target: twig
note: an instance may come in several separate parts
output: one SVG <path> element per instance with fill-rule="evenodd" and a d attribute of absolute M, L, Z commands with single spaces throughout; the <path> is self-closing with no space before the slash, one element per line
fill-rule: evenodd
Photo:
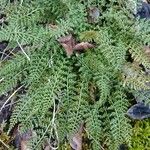
<path fill-rule="evenodd" d="M 20 48 L 29 61 L 30 61 L 30 58 L 29 57 L 23 49 L 20 43 L 17 41 L 18 44 Z"/>
<path fill-rule="evenodd" d="M 5 106 L 14 95 L 25 85 L 23 85 L 21 86 L 11 94 L 9 98 L 7 99 L 3 105 L 0 110 L 0 114 L 1 112 Z"/>
<path fill-rule="evenodd" d="M 15 55 L 13 53 L 13 51 L 16 49 L 14 48 L 7 54 L 4 52 L 1 53 L 6 55 L 6 56 L 2 58 L 1 59 L 1 63 L 7 59 L 8 58 L 13 58 L 9 55 L 11 54 Z"/>
<path fill-rule="evenodd" d="M 13 105 L 19 102 L 20 101 L 22 100 L 18 100 L 18 101 L 10 103 L 10 104 L 5 105 L 5 107 L 7 107 L 11 105 Z"/>
<path fill-rule="evenodd" d="M 59 143 L 58 137 L 57 128 L 55 123 L 56 109 L 55 99 L 53 98 L 54 107 L 53 110 L 53 116 L 51 121 L 52 127 L 50 133 L 50 140 L 51 138 L 52 133 L 53 135 L 53 130 L 55 133 L 57 142 Z M 56 150 L 59 148 L 59 144 L 57 144 L 57 147 L 53 147 L 51 144 L 51 142 L 49 143 L 51 148 L 51 149 Z M 58 106 L 57 107 L 58 109 Z"/>
<path fill-rule="evenodd" d="M 50 127 L 51 125 L 50 136 L 50 140 L 53 134 L 52 132 L 54 131 L 58 142 L 59 143 L 58 139 L 58 135 L 56 126 L 55 121 L 55 116 L 57 111 L 56 110 L 55 98 L 53 96 L 53 104 L 54 102 L 53 113 L 52 118 L 49 125 L 47 127 L 44 133 L 43 132 L 43 136 L 39 139 L 37 143 L 34 147 L 34 149 L 35 149 L 44 137 L 44 136 Z M 60 147 L 59 146 L 55 147 L 53 147 L 50 143 L 49 141 L 49 147 L 50 145 L 51 149 L 56 150 Z M 58 110 L 58 105 L 57 108 Z"/>
<path fill-rule="evenodd" d="M 3 77 L 1 80 L 0 78 L 0 82 L 1 82 L 5 79 Z"/>
<path fill-rule="evenodd" d="M 6 144 L 0 139 L 0 141 L 8 150 L 9 148 L 10 147 Z"/>
<path fill-rule="evenodd" d="M 22 5 L 23 1 L 24 0 L 21 0 L 20 5 Z"/>
<path fill-rule="evenodd" d="M 5 50 L 6 52 L 8 45 L 3 51 L 1 56 L 1 60 L 2 60 L 5 53 Z M 7 55 L 7 54 L 6 53 L 6 55 Z"/>

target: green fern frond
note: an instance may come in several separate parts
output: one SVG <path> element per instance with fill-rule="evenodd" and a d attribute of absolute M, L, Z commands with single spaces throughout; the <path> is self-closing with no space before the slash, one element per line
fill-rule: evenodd
<path fill-rule="evenodd" d="M 150 95 L 149 90 L 146 90 L 136 91 L 135 90 L 132 92 L 137 101 L 141 102 L 145 102 L 144 103 L 149 105 L 150 103 Z"/>
<path fill-rule="evenodd" d="M 140 65 L 133 63 L 134 64 L 130 63 L 129 63 L 125 65 L 124 64 L 122 71 L 123 69 L 123 86 L 127 86 L 132 89 L 139 90 L 145 89 L 143 90 L 145 90 L 150 88 L 148 84 L 148 83 L 150 80 L 150 79 L 149 75 L 147 75 L 143 72 L 141 67 L 138 66 Z"/>
<path fill-rule="evenodd" d="M 94 109 L 91 109 L 86 120 L 86 131 L 89 137 L 92 141 L 92 146 L 93 150 L 100 150 L 101 148 L 100 142 L 102 139 L 102 129 L 101 124 L 102 124 L 98 113 L 98 109 L 96 108 L 92 108 Z"/>
<path fill-rule="evenodd" d="M 60 94 L 62 89 L 63 89 L 66 75 L 65 69 L 67 71 L 68 66 L 67 65 L 68 62 L 65 60 L 61 60 L 61 59 L 57 61 L 53 69 L 52 67 L 52 74 L 51 72 L 47 80 L 42 83 L 37 87 L 31 92 L 28 93 L 30 94 L 26 96 L 25 101 L 24 98 L 20 101 L 22 102 L 18 104 L 14 111 L 14 113 L 11 119 L 11 127 L 18 122 L 22 122 L 23 124 L 22 128 L 26 127 L 31 128 L 30 125 L 31 123 L 32 125 L 32 119 L 40 117 L 41 119 L 44 118 L 45 115 L 49 108 L 50 109 L 53 105 L 53 101 L 55 101 L 56 100 L 58 95 Z M 32 104 L 32 108 L 30 107 Z"/>
<path fill-rule="evenodd" d="M 15 58 L 13 60 L 9 60 L 5 65 L 0 64 L 2 65 L 0 72 L 0 76 L 2 81 L 1 80 L 0 89 L 0 94 L 3 94 L 16 87 L 18 82 L 22 80 L 22 77 L 24 73 L 26 68 L 25 67 L 26 63 L 27 65 L 27 59 L 24 55 L 24 54 L 19 53 L 21 54 L 17 54 Z"/>
<path fill-rule="evenodd" d="M 147 54 L 146 53 L 144 50 L 144 46 L 138 44 L 134 45 L 132 42 L 132 45 L 129 51 L 130 51 L 131 54 L 133 59 L 137 62 L 138 62 L 144 66 L 145 68 L 149 68 L 150 66 L 150 56 Z"/>
<path fill-rule="evenodd" d="M 120 144 L 126 143 L 130 145 L 131 143 L 131 125 L 129 123 L 129 119 L 125 117 L 128 106 L 128 102 L 125 97 L 123 91 L 119 90 L 113 94 L 113 98 L 111 100 L 111 105 L 109 109 L 113 110 L 113 111 L 110 116 L 111 118 L 110 126 L 112 138 L 115 141 L 113 142 L 116 150 L 117 150 Z"/>
<path fill-rule="evenodd" d="M 68 120 L 68 134 L 69 138 L 75 134 L 79 128 L 79 126 L 80 126 L 82 122 L 84 122 L 85 115 L 87 114 L 88 108 L 89 107 L 88 104 L 88 87 L 87 83 L 83 80 L 78 86 L 79 86 L 76 92 L 77 92 L 77 94 L 74 98 L 75 100 L 76 101 L 72 102 L 72 108 L 69 108 L 67 113 L 68 115 L 67 114 Z"/>

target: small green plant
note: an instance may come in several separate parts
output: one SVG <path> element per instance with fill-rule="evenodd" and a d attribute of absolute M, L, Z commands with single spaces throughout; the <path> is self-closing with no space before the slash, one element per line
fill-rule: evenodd
<path fill-rule="evenodd" d="M 133 131 L 132 142 L 130 150 L 150 150 L 150 120 L 147 120 L 143 121 L 137 121 L 134 126 Z"/>
<path fill-rule="evenodd" d="M 82 123 L 84 124 L 84 131 L 88 136 L 90 143 L 91 149 L 95 150 L 106 149 L 118 150 L 120 144 L 126 144 L 131 147 L 132 127 L 126 113 L 130 104 L 130 95 L 133 91 L 146 89 L 150 88 L 146 83 L 150 81 L 150 76 L 145 73 L 143 68 L 150 68 L 150 62 L 149 56 L 144 49 L 144 44 L 150 44 L 149 21 L 135 19 L 131 9 L 132 1 L 116 0 L 90 0 L 86 1 L 80 0 L 34 0 L 32 1 L 28 0 L 9 2 L 5 0 L 1 0 L 0 5 L 0 13 L 5 15 L 5 20 L 0 28 L 0 41 L 8 41 L 7 49 L 12 48 L 19 47 L 20 51 L 13 54 L 13 58 L 8 60 L 3 60 L 0 65 L 0 95 L 4 94 L 13 89 L 19 86 L 24 86 L 26 90 L 24 94 L 19 95 L 20 99 L 15 106 L 11 117 L 8 132 L 12 130 L 17 123 L 22 133 L 32 129 L 36 134 L 30 141 L 30 147 L 34 150 L 41 150 L 45 141 L 59 149 L 64 143 L 68 143 L 72 139 Z M 100 11 L 95 14 L 91 14 L 93 10 Z M 89 17 L 93 17 L 89 22 Z M 150 102 L 147 99 L 146 103 Z"/>

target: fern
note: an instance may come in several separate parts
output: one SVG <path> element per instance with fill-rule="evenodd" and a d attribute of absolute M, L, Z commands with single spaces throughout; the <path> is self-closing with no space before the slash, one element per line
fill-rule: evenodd
<path fill-rule="evenodd" d="M 100 142 L 102 138 L 102 134 L 101 123 L 102 125 L 99 114 L 98 113 L 98 109 L 96 108 L 92 108 L 94 109 L 91 109 L 86 120 L 86 131 L 88 135 L 89 133 L 89 138 L 92 139 L 92 146 L 93 150 L 97 150 L 101 149 L 101 147 Z"/>
<path fill-rule="evenodd" d="M 7 59 L 0 62 L 0 95 L 5 94 L 19 86 L 25 87 L 24 94 L 15 93 L 19 99 L 12 109 L 12 113 L 8 125 L 9 126 L 8 133 L 13 129 L 16 124 L 19 124 L 21 133 L 31 130 L 36 134 L 29 142 L 31 149 L 41 150 L 47 143 L 59 149 L 68 147 L 69 143 L 78 131 L 81 124 L 83 125 L 83 135 L 90 141 L 88 147 L 93 150 L 100 149 L 117 150 L 121 144 L 127 144 L 130 148 L 132 138 L 130 121 L 126 116 L 126 112 L 129 106 L 129 101 L 131 98 L 127 93 L 132 93 L 144 103 L 149 104 L 149 87 L 150 75 L 144 72 L 150 67 L 149 54 L 144 50 L 144 46 L 150 44 L 149 37 L 149 21 L 143 20 L 135 19 L 132 8 L 136 9 L 134 1 L 129 0 L 125 1 L 109 0 L 90 0 L 86 1 L 78 0 L 70 1 L 72 0 L 42 0 L 44 1 L 37 0 L 11 1 L 1 0 L 0 5 L 0 15 L 5 16 L 0 19 L 0 42 L 6 41 L 10 44 L 8 51 L 15 47 L 19 47 L 19 52 L 13 53 L 12 58 L 8 60 Z M 69 59 L 66 55 L 66 46 L 72 47 L 68 41 L 63 48 L 57 38 L 71 34 L 75 41 L 75 45 L 80 44 L 83 46 L 83 50 L 76 50 L 72 48 L 73 54 Z M 95 22 L 89 21 L 89 9 L 94 8 L 100 10 Z M 93 44 L 93 48 L 84 48 L 84 43 Z"/>
<path fill-rule="evenodd" d="M 78 91 L 79 93 L 76 97 L 75 95 L 75 100 L 72 104 L 73 107 L 69 109 L 68 110 L 68 132 L 69 136 L 72 136 L 75 132 L 76 134 L 77 130 L 79 127 L 81 123 L 82 122 L 83 122 L 85 116 L 88 110 L 88 104 L 86 100 L 88 98 L 87 91 L 88 90 L 87 83 L 83 83 L 85 82 L 83 81 L 82 81 L 80 86 L 79 84 L 79 89 L 77 89 L 77 93 Z"/>
<path fill-rule="evenodd" d="M 114 146 L 116 150 L 120 144 L 124 143 L 128 143 L 130 146 L 131 142 L 130 144 L 131 136 L 130 137 L 131 133 L 131 125 L 128 124 L 128 120 L 129 121 L 125 116 L 127 110 L 128 104 L 128 103 L 125 98 L 123 93 L 121 92 L 123 91 L 116 91 L 114 94 L 113 99 L 111 100 L 113 104 L 111 105 L 109 109 L 113 109 L 115 111 L 109 116 L 112 117 L 110 124 L 111 124 L 111 133 L 114 140 Z"/>
<path fill-rule="evenodd" d="M 22 75 L 25 71 L 25 68 L 24 67 L 27 62 L 27 60 L 25 56 L 21 54 L 17 54 L 15 59 L 12 61 L 11 59 L 8 64 L 8 62 L 3 66 L 2 67 L 0 72 L 0 76 L 2 80 L 2 82 L 0 86 L 0 94 L 3 94 L 17 86 L 18 81 L 21 80 L 22 80 Z"/>
<path fill-rule="evenodd" d="M 149 75 L 147 75 L 143 72 L 141 67 L 137 66 L 139 65 L 135 63 L 130 64 L 132 63 L 130 63 L 126 64 L 123 68 L 123 74 L 124 82 L 123 84 L 131 88 L 131 89 L 140 90 L 145 89 L 143 90 L 148 90 L 149 88 L 148 83 L 150 79 L 149 80 Z"/>

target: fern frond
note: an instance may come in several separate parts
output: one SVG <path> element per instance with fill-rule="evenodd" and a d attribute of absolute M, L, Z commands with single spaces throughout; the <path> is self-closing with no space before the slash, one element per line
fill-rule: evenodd
<path fill-rule="evenodd" d="M 50 50 L 48 48 L 44 47 L 42 48 L 40 49 L 42 50 L 35 50 L 35 51 L 30 57 L 30 61 L 29 61 L 27 69 L 28 71 L 27 75 L 25 76 L 24 83 L 27 85 L 29 85 L 34 86 L 31 84 L 35 84 L 34 85 L 38 83 L 44 74 L 44 73 L 49 66 L 47 65 L 49 65 L 50 57 L 49 58 L 50 54 Z"/>
<path fill-rule="evenodd" d="M 92 141 L 92 146 L 93 150 L 100 150 L 101 148 L 100 142 L 102 139 L 102 128 L 101 123 L 102 125 L 100 118 L 99 113 L 97 108 L 93 108 L 93 110 L 92 108 L 88 114 L 86 121 L 86 131 L 89 136 L 89 137 Z"/>
<path fill-rule="evenodd" d="M 40 8 L 37 4 L 37 8 L 33 7 L 31 6 L 33 5 L 24 5 L 26 6 L 20 5 L 16 3 L 16 5 L 11 5 L 6 7 L 5 12 L 8 17 L 7 18 L 7 22 L 8 20 L 9 24 L 16 26 L 17 25 L 18 27 L 18 25 L 22 28 L 26 27 L 30 27 L 35 26 L 35 22 L 36 24 L 39 20 L 40 22 Z M 17 5 L 21 6 L 19 7 L 15 6 Z"/>
<path fill-rule="evenodd" d="M 150 95 L 149 90 L 142 90 L 140 91 L 134 91 L 132 92 L 136 100 L 136 101 L 140 102 L 144 102 L 147 106 L 147 103 L 149 106 L 150 102 Z"/>
<path fill-rule="evenodd" d="M 62 101 L 60 103 L 60 112 L 62 113 L 59 113 L 57 119 L 58 133 L 60 142 L 64 142 L 62 141 L 67 137 L 68 133 L 68 120 L 69 118 L 68 113 L 68 109 L 70 106 L 70 102 L 71 104 L 74 100 L 75 102 L 75 95 L 77 94 L 76 92 L 77 88 L 76 90 L 76 83 L 77 85 L 76 80 L 77 82 L 76 76 L 73 72 L 72 74 L 72 70 L 71 66 L 69 71 L 68 69 L 68 71 L 65 87 L 63 90 L 64 96 L 63 94 Z"/>
<path fill-rule="evenodd" d="M 23 55 L 25 54 L 17 54 L 15 58 L 13 60 L 9 60 L 5 65 L 1 64 L 2 66 L 0 70 L 0 76 L 2 80 L 2 81 L 0 85 L 0 94 L 3 94 L 7 92 L 17 86 L 17 83 L 22 80 L 22 77 L 25 71 L 25 67 L 27 63 L 27 58 Z"/>
<path fill-rule="evenodd" d="M 125 117 L 128 106 L 128 102 L 125 97 L 123 91 L 119 90 L 113 94 L 113 97 L 111 101 L 111 105 L 109 109 L 113 110 L 113 111 L 110 116 L 111 118 L 111 123 L 110 121 L 111 127 L 111 134 L 114 141 L 114 145 L 116 150 L 117 150 L 120 144 L 124 143 L 131 144 L 131 125 L 129 123 L 129 119 Z"/>
<path fill-rule="evenodd" d="M 150 66 L 150 56 L 147 54 L 146 53 L 144 50 L 144 46 L 138 44 L 134 45 L 132 42 L 132 45 L 129 51 L 130 51 L 131 54 L 133 59 L 137 62 L 138 62 L 144 66 L 145 68 L 149 68 Z"/>
<path fill-rule="evenodd" d="M 29 126 L 33 123 L 31 122 L 37 118 L 40 119 L 44 118 L 45 115 L 49 108 L 50 109 L 53 105 L 53 101 L 55 101 L 62 90 L 63 89 L 66 75 L 66 73 L 68 66 L 67 67 L 68 62 L 65 60 L 60 60 L 62 59 L 58 60 L 57 60 L 55 65 L 47 80 L 42 83 L 37 87 L 31 92 L 28 93 L 30 94 L 26 96 L 24 100 L 24 97 L 18 105 L 17 105 L 11 118 L 10 124 L 10 128 L 11 127 L 18 122 L 22 122 L 22 128 L 28 129 L 26 128 L 32 128 L 32 126 Z M 30 107 L 32 104 L 32 108 Z"/>
<path fill-rule="evenodd" d="M 124 66 L 122 70 L 123 70 L 123 86 L 127 86 L 132 89 L 139 90 L 145 89 L 143 90 L 145 90 L 150 88 L 148 84 L 148 83 L 150 80 L 150 79 L 149 75 L 147 75 L 143 72 L 141 67 L 139 67 L 139 65 L 132 63 L 134 64 L 129 63 L 125 65 Z"/>
<path fill-rule="evenodd" d="M 99 47 L 98 48 L 98 49 L 103 55 L 111 66 L 118 70 L 120 70 L 122 66 L 125 62 L 125 57 L 127 49 L 126 50 L 126 45 L 125 45 L 120 41 L 118 41 L 114 47 L 113 44 L 115 42 L 114 39 L 113 40 L 109 34 L 105 31 L 101 31 L 100 33 L 100 37 L 101 37 L 99 41 L 100 43 Z"/>
<path fill-rule="evenodd" d="M 68 134 L 69 138 L 73 136 L 77 131 L 81 123 L 84 122 L 85 115 L 87 114 L 88 108 L 88 93 L 87 95 L 88 90 L 88 86 L 86 82 L 84 81 L 82 81 L 79 85 L 79 86 L 76 92 L 77 92 L 77 95 L 75 96 L 75 100 L 76 101 L 72 102 L 72 108 L 69 108 L 67 113 L 68 119 Z"/>

